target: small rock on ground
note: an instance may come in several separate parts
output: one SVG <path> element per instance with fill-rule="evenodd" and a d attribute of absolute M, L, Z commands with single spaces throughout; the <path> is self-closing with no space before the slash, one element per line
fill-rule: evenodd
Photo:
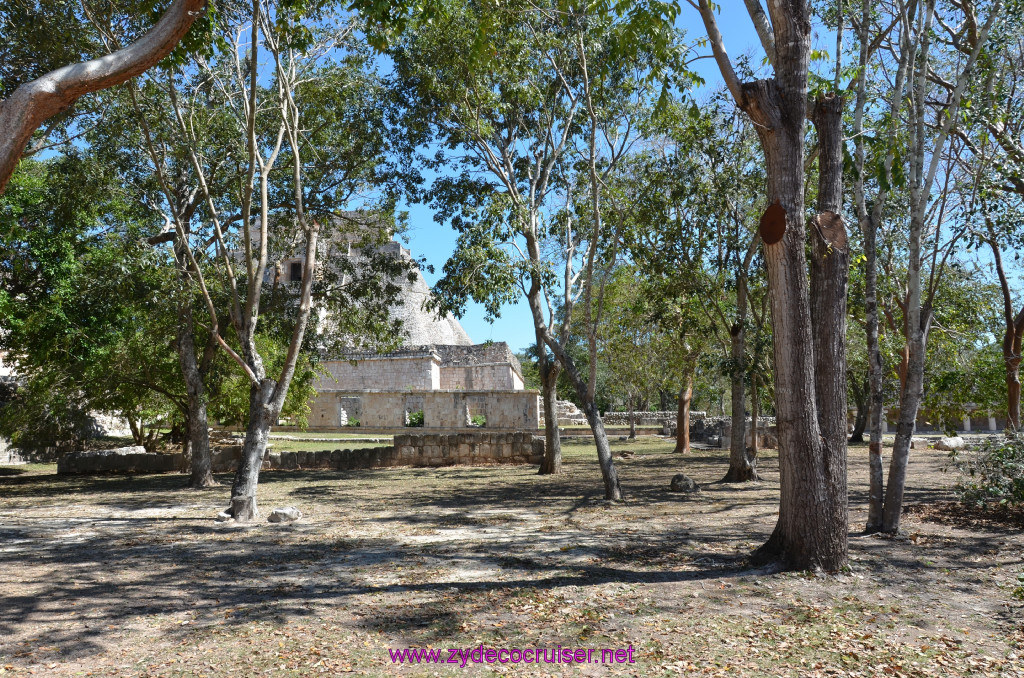
<path fill-rule="evenodd" d="M 268 517 L 268 522 L 274 523 L 293 522 L 301 518 L 302 514 L 299 510 L 293 507 L 282 507 L 273 510 Z"/>
<path fill-rule="evenodd" d="M 697 492 L 701 490 L 695 481 L 684 474 L 680 473 L 675 475 L 672 479 L 670 485 L 670 491 L 677 492 Z"/>
<path fill-rule="evenodd" d="M 950 437 L 942 437 L 935 445 L 935 450 L 952 451 L 962 449 L 966 446 L 966 442 L 961 436 L 954 436 Z"/>

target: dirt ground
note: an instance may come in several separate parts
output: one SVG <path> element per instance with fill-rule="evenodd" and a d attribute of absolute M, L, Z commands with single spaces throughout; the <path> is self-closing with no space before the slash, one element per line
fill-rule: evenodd
<path fill-rule="evenodd" d="M 770 451 L 761 458 L 762 483 L 714 485 L 726 470 L 726 452 L 699 450 L 685 457 L 671 454 L 670 441 L 615 442 L 618 466 L 627 500 L 614 506 L 603 501 L 596 454 L 585 444 L 567 445 L 564 475 L 539 477 L 533 467 L 463 467 L 335 472 L 267 472 L 261 478 L 261 507 L 296 506 L 306 515 L 296 524 L 241 527 L 213 522 L 229 497 L 227 485 L 202 491 L 183 490 L 184 475 L 58 478 L 52 465 L 0 468 L 0 676 L 98 676 L 543 675 L 566 676 L 1024 676 L 1024 603 L 1013 594 L 1024 565 L 1024 529 L 1011 517 L 996 521 L 950 504 L 955 474 L 943 472 L 944 452 L 913 451 L 903 537 L 864 536 L 867 448 L 850 448 L 851 568 L 838 575 L 750 570 L 743 558 L 770 534 L 778 507 L 777 459 Z M 483 648 L 633 649 L 633 663 L 475 663 L 467 650 Z M 467 664 L 392 663 L 389 648 L 466 648 Z M 681 469 L 703 485 L 695 495 L 668 493 L 669 478 Z"/>

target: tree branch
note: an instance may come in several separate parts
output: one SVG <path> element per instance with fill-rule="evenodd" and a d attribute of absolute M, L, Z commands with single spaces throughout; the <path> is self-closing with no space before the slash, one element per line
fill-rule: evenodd
<path fill-rule="evenodd" d="M 92 60 L 59 68 L 18 87 L 9 98 L 0 103 L 0 194 L 4 190 L 34 131 L 46 120 L 68 109 L 83 95 L 122 83 L 148 70 L 170 53 L 187 32 L 206 6 L 206 0 L 174 0 L 154 27 L 133 43 L 122 49 Z"/>

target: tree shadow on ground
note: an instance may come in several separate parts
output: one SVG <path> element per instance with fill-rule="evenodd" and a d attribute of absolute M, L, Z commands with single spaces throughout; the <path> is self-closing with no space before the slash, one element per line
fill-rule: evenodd
<path fill-rule="evenodd" d="M 482 592 L 503 590 L 544 597 L 566 588 L 608 584 L 679 583 L 740 578 L 767 572 L 749 569 L 744 558 L 751 542 L 762 543 L 775 524 L 777 483 L 708 486 L 693 496 L 667 492 L 667 481 L 680 465 L 696 466 L 702 476 L 724 473 L 721 455 L 641 455 L 619 465 L 628 500 L 621 505 L 604 502 L 593 465 L 574 462 L 562 476 L 537 476 L 533 467 L 461 467 L 351 471 L 264 472 L 262 482 L 272 497 L 288 497 L 325 514 L 292 526 L 233 527 L 202 519 L 130 515 L 131 510 L 226 498 L 226 487 L 196 493 L 183 488 L 186 476 L 74 477 L 36 475 L 0 480 L 4 499 L 34 500 L 32 509 L 49 507 L 61 496 L 130 512 L 127 516 L 59 518 L 11 510 L 17 519 L 0 528 L 0 569 L 17 573 L 18 588 L 7 587 L 0 601 L 0 655 L 17 655 L 13 638 L 42 637 L 65 658 L 101 654 L 122 629 L 148 625 L 158 618 L 167 643 L 190 636 L 192 625 L 243 625 L 255 619 L 273 624 L 317 616 L 320 609 L 391 596 L 399 602 L 360 622 L 367 628 L 389 630 L 424 626 L 438 638 L 473 614 Z M 855 538 L 851 547 L 868 571 L 900 569 L 908 580 L 949 570 L 965 571 L 963 586 L 975 586 L 983 575 L 976 554 L 990 548 L 1000 535 L 982 532 L 947 542 L 923 543 L 912 552 L 893 553 L 894 544 L 879 538 Z M 384 527 L 385 537 L 340 536 L 331 533 L 332 521 L 346 521 L 345 528 Z M 937 487 L 909 488 L 907 502 L 934 502 L 947 492 Z M 635 534 L 636 522 L 661 510 L 672 516 Z M 863 487 L 851 491 L 852 501 L 864 501 Z M 742 507 L 743 520 L 725 519 Z"/>

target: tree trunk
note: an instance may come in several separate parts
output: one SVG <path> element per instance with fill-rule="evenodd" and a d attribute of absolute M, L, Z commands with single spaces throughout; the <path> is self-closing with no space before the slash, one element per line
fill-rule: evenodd
<path fill-rule="evenodd" d="M 191 473 L 188 487 L 199 489 L 217 485 L 212 473 L 207 412 L 207 399 L 205 386 L 202 374 L 197 363 L 193 335 L 193 322 L 188 299 L 180 307 L 180 318 L 176 341 L 180 366 L 186 387 L 188 411 L 186 417 Z"/>
<path fill-rule="evenodd" d="M 207 0 L 175 0 L 151 29 L 131 44 L 110 54 L 82 63 L 65 66 L 19 86 L 8 98 L 0 103 L 0 194 L 2 194 L 35 130 L 46 120 L 68 109 L 84 94 L 115 86 L 148 70 L 171 52 L 205 8 Z"/>
<path fill-rule="evenodd" d="M 901 393 L 900 412 L 890 465 L 883 509 L 881 530 L 888 533 L 896 533 L 899 529 L 909 456 L 910 442 L 915 430 L 917 414 L 923 394 L 924 368 L 924 338 L 923 333 L 919 327 L 908 340 L 910 344 L 907 379 Z"/>
<path fill-rule="evenodd" d="M 855 171 L 854 182 L 854 198 L 863 239 L 865 262 L 865 336 L 869 367 L 870 436 L 869 441 L 869 488 L 867 532 L 875 532 L 881 529 L 884 489 L 882 450 L 882 427 L 884 403 L 884 367 L 879 338 L 880 332 L 878 293 L 877 232 L 883 216 L 888 194 L 886 185 L 880 186 L 869 211 L 865 189 L 866 167 L 864 123 L 864 112 L 871 96 L 867 90 L 867 83 L 872 6 L 870 0 L 861 0 L 861 23 L 858 29 L 860 43 L 859 72 L 857 78 L 857 96 L 854 114 Z M 905 49 L 900 58 L 889 106 L 892 126 L 898 117 L 896 113 L 903 102 L 903 88 L 909 64 L 909 51 Z M 891 183 L 891 170 L 895 157 L 895 147 L 891 144 L 882 162 L 887 184 Z"/>
<path fill-rule="evenodd" d="M 680 391 L 678 401 L 676 446 L 674 450 L 675 453 L 687 453 L 691 451 L 690 434 L 689 430 L 690 426 L 690 412 L 692 400 L 693 384 L 693 373 L 692 369 L 688 369 L 686 375 L 685 382 Z"/>
<path fill-rule="evenodd" d="M 881 530 L 884 489 L 884 478 L 882 452 L 882 421 L 884 406 L 884 366 L 881 352 L 877 295 L 877 221 L 869 217 L 862 222 L 865 257 L 865 287 L 866 337 L 869 366 L 870 396 L 870 418 L 871 426 L 869 441 L 869 501 L 866 531 L 870 533 Z"/>
<path fill-rule="evenodd" d="M 616 501 L 622 500 L 622 492 L 612 456 L 603 421 L 593 398 L 589 392 L 587 380 L 583 378 L 570 355 L 566 352 L 558 341 L 546 334 L 545 339 L 564 369 L 578 396 L 583 404 L 583 410 L 593 433 L 605 489 L 605 499 Z"/>
<path fill-rule="evenodd" d="M 845 380 L 837 380 L 840 363 L 845 370 L 844 344 L 834 339 L 834 330 L 844 322 L 845 309 L 833 295 L 838 288 L 845 288 L 845 268 L 838 272 L 830 261 L 812 261 L 812 268 L 823 274 L 840 273 L 842 280 L 818 280 L 815 290 L 823 296 L 813 299 L 817 326 L 812 328 L 810 292 L 807 281 L 806 233 L 804 219 L 804 140 L 810 52 L 811 10 L 806 0 L 767 3 L 771 20 L 774 79 L 740 83 L 729 59 L 709 0 L 699 0 L 699 7 L 713 53 L 732 96 L 754 124 L 764 152 L 768 174 L 767 210 L 761 224 L 773 332 L 776 408 L 779 435 L 780 507 L 778 524 L 768 542 L 752 555 L 755 561 L 778 559 L 786 566 L 797 569 L 820 567 L 831 572 L 847 565 L 848 530 L 845 477 L 845 407 L 840 428 L 831 420 L 820 422 L 818 417 L 834 415 L 838 390 L 845 394 Z M 822 160 L 822 168 L 842 168 L 841 155 Z M 830 143 L 822 145 L 822 156 L 842 149 Z M 828 347 L 829 355 L 814 357 L 817 346 Z M 835 429 L 843 431 L 841 447 L 833 442 Z M 826 388 L 820 408 L 816 390 L 819 384 Z M 841 186 L 841 180 L 821 187 Z M 825 337 L 813 336 L 824 330 Z"/>
<path fill-rule="evenodd" d="M 1007 400 L 1007 426 L 1015 431 L 1020 430 L 1020 410 L 1021 394 L 1020 369 L 1022 336 L 1012 328 L 1008 328 L 1004 336 L 1003 352 L 1006 368 Z"/>
<path fill-rule="evenodd" d="M 823 449 L 815 485 L 816 496 L 824 500 L 816 518 L 831 526 L 834 531 L 829 537 L 834 557 L 846 563 L 848 544 L 847 437 L 847 380 L 846 333 L 849 257 L 846 226 L 841 214 L 843 203 L 843 98 L 837 94 L 820 94 L 814 103 L 811 118 L 818 136 L 819 152 L 819 172 L 817 214 L 812 220 L 812 252 L 810 302 L 812 325 L 816 405 Z"/>
<path fill-rule="evenodd" d="M 777 558 L 790 568 L 835 571 L 847 565 L 848 531 L 845 454 L 845 351 L 838 331 L 845 319 L 845 293 L 845 268 L 820 253 L 829 251 L 819 233 L 813 237 L 814 321 L 811 316 L 812 300 L 805 273 L 806 268 L 803 187 L 803 136 L 806 107 L 807 63 L 809 44 L 809 17 L 786 16 L 788 23 L 781 34 L 788 39 L 776 41 L 779 50 L 776 80 L 743 84 L 747 110 L 757 124 L 768 167 L 769 201 L 783 208 L 784 228 L 781 241 L 765 245 L 765 261 L 769 283 L 769 296 L 774 335 L 775 392 L 779 440 L 780 496 L 779 520 L 770 539 L 753 556 L 755 563 Z M 842 222 L 828 224 L 836 232 L 836 248 L 845 251 L 845 237 L 838 243 Z M 840 159 L 822 157 L 822 164 L 842 168 Z M 836 152 L 831 146 L 821 145 L 821 157 Z M 771 234 L 768 221 L 761 235 Z M 826 215 L 819 213 L 818 228 Z M 834 104 L 841 112 L 841 99 Z"/>
<path fill-rule="evenodd" d="M 1006 374 L 1007 400 L 1007 427 L 1015 431 L 1020 430 L 1020 406 L 1021 394 L 1020 371 L 1022 344 L 1024 337 L 1024 307 L 1015 315 L 1013 309 L 1013 301 L 1008 279 L 1003 265 L 1000 248 L 996 237 L 995 230 L 990 220 L 986 219 L 989 236 L 988 242 L 992 251 L 1003 299 L 1005 328 L 1002 345 Z"/>
<path fill-rule="evenodd" d="M 728 470 L 721 482 L 729 483 L 761 480 L 756 470 L 756 460 L 748 456 L 746 446 L 746 399 L 744 379 L 746 346 L 744 325 L 746 305 L 743 290 L 739 290 L 738 298 L 737 322 L 730 328 L 731 346 L 730 362 L 731 366 L 730 375 L 732 414 L 731 423 L 730 461 Z"/>
<path fill-rule="evenodd" d="M 575 363 L 559 341 L 549 331 L 544 321 L 541 300 L 541 287 L 539 277 L 534 273 L 527 295 L 536 333 L 552 351 L 556 360 L 561 364 L 576 391 L 593 434 L 605 489 L 605 499 L 617 501 L 622 500 L 622 493 L 602 420 L 587 380 L 581 375 Z M 527 243 L 532 261 L 540 261 L 540 250 L 536 239 L 529 230 L 527 236 Z"/>
<path fill-rule="evenodd" d="M 632 396 L 628 396 L 629 410 L 629 424 L 630 428 L 629 437 L 630 440 L 635 440 L 636 436 L 636 428 L 635 413 L 634 400 Z"/>
<path fill-rule="evenodd" d="M 849 443 L 863 443 L 863 434 L 867 427 L 869 415 L 870 395 L 870 383 L 866 378 L 862 385 L 858 387 L 856 379 L 852 383 L 856 408 L 856 412 L 853 430 L 850 435 Z"/>
<path fill-rule="evenodd" d="M 562 456 L 561 455 L 559 427 L 557 416 L 557 382 L 559 369 L 557 361 L 549 359 L 542 337 L 538 335 L 537 339 L 538 357 L 538 366 L 542 383 L 543 401 L 545 420 L 545 437 L 546 441 L 545 454 L 539 470 L 539 474 L 557 474 L 561 473 Z"/>
<path fill-rule="evenodd" d="M 228 512 L 234 519 L 240 522 L 252 521 L 259 517 L 256 496 L 259 475 L 267 445 L 270 430 L 277 416 L 270 405 L 275 385 L 274 379 L 263 378 L 259 385 L 252 385 L 250 389 L 250 398 L 249 419 L 241 456 L 232 488 L 230 505 Z"/>
<path fill-rule="evenodd" d="M 757 381 L 756 371 L 751 374 L 751 410 L 752 432 L 751 443 L 748 455 L 752 465 L 756 464 L 759 448 L 758 437 L 759 407 Z"/>
<path fill-rule="evenodd" d="M 134 443 L 140 446 L 144 444 L 144 436 L 140 421 L 136 421 L 135 415 L 128 415 L 127 419 Z"/>

